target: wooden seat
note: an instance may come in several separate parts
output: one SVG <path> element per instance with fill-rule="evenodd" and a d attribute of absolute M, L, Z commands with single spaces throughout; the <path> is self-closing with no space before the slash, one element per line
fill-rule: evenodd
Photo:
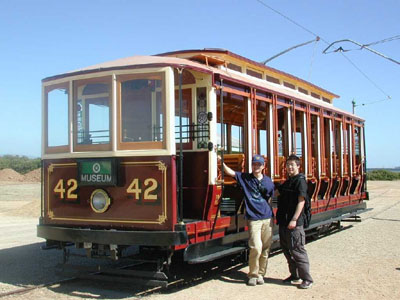
<path fill-rule="evenodd" d="M 224 154 L 224 163 L 233 170 L 235 171 L 244 172 L 245 164 L 245 155 L 242 153 L 238 153 L 236 154 Z M 225 173 L 224 178 L 224 184 L 232 184 L 236 182 L 233 177 L 227 176 Z M 220 164 L 218 164 L 219 170 L 221 170 L 221 168 Z M 219 174 L 218 178 L 221 178 L 220 174 Z"/>

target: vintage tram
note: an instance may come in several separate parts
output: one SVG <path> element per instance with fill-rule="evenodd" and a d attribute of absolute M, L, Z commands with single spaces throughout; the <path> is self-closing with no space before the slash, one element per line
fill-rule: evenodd
<path fill-rule="evenodd" d="M 251 156 L 257 153 L 265 156 L 265 172 L 276 184 L 286 179 L 285 158 L 293 153 L 301 157 L 301 170 L 307 177 L 313 212 L 311 229 L 319 228 L 365 209 L 366 204 L 364 120 L 333 106 L 333 99 L 338 96 L 299 78 L 222 49 L 204 49 L 172 52 L 153 56 L 135 56 L 104 63 L 43 79 L 42 84 L 43 133 L 42 138 L 42 201 L 40 221 L 37 230 L 38 236 L 46 239 L 47 246 L 56 246 L 62 249 L 72 244 L 85 250 L 89 257 L 105 256 L 118 259 L 134 246 L 137 256 L 149 252 L 154 259 L 161 261 L 159 272 L 170 264 L 172 255 L 179 252 L 188 263 L 199 263 L 244 250 L 248 234 L 242 203 L 242 196 L 233 179 L 223 175 L 217 162 L 217 153 L 221 154 L 224 162 L 234 170 L 251 171 Z"/>

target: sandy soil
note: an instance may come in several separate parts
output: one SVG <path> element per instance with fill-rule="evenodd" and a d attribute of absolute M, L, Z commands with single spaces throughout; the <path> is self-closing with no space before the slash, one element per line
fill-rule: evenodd
<path fill-rule="evenodd" d="M 363 221 L 359 223 L 343 223 L 350 228 L 306 244 L 311 263 L 311 272 L 316 284 L 309 290 L 299 290 L 294 286 L 281 284 L 281 279 L 288 275 L 286 262 L 283 254 L 275 255 L 270 258 L 266 280 L 266 284 L 254 287 L 245 286 L 247 267 L 239 268 L 183 288 L 156 292 L 142 297 L 144 289 L 132 286 L 98 283 L 91 281 L 83 281 L 54 285 L 34 290 L 24 295 L 20 294 L 4 297 L 4 299 L 24 299 L 28 297 L 35 299 L 176 299 L 309 299 L 400 299 L 400 182 L 369 182 L 368 187 L 371 199 L 367 204 L 371 210 L 361 215 Z M 40 184 L 15 184 L 9 182 L 0 186 L 0 294 L 25 287 L 31 287 L 61 279 L 55 272 L 55 265 L 61 261 L 61 253 L 56 250 L 39 250 L 44 241 L 36 237 L 37 213 L 28 209 L 41 209 L 37 203 L 40 198 Z"/>

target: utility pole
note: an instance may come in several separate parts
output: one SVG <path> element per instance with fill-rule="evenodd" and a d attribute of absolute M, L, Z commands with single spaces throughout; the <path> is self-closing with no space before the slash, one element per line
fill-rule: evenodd
<path fill-rule="evenodd" d="M 354 99 L 352 101 L 352 113 L 355 114 L 355 111 L 356 103 Z"/>

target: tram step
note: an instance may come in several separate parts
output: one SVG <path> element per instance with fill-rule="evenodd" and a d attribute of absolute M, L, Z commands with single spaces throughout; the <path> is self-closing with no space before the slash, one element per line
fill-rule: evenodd
<path fill-rule="evenodd" d="M 168 283 L 168 278 L 166 274 L 162 272 L 157 272 L 139 270 L 115 268 L 106 267 L 98 265 L 96 266 L 87 266 L 67 264 L 58 264 L 57 267 L 60 273 L 64 275 L 69 274 L 69 275 L 84 279 L 96 279 L 101 281 L 129 283 L 137 285 L 158 286 L 166 287 Z"/>
<path fill-rule="evenodd" d="M 244 251 L 247 247 L 239 246 L 237 247 L 233 247 L 229 248 L 219 251 L 206 255 L 197 257 L 190 260 L 187 262 L 190 264 L 204 263 L 207 262 L 230 255 Z"/>

